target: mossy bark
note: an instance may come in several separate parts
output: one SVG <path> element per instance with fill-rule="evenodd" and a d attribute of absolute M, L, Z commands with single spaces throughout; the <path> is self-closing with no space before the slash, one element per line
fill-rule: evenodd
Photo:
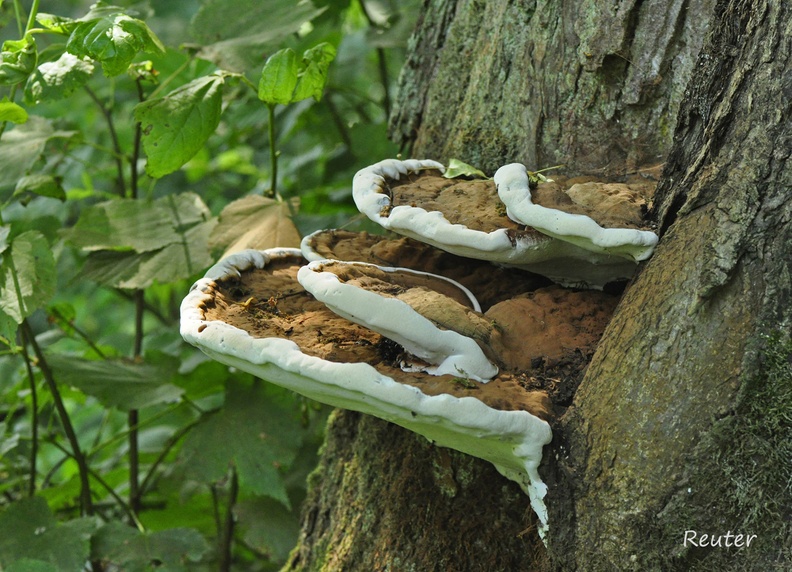
<path fill-rule="evenodd" d="M 412 43 L 392 121 L 392 133 L 417 156 L 440 159 L 458 158 L 491 172 L 505 162 L 520 161 L 536 169 L 563 162 L 570 172 L 626 173 L 668 159 L 655 203 L 655 215 L 663 234 L 658 250 L 627 291 L 570 408 L 558 423 L 541 471 L 548 484 L 551 527 L 546 550 L 538 541 L 526 496 L 486 463 L 440 448 L 385 422 L 345 412 L 336 414 L 304 509 L 302 539 L 284 570 L 738 570 L 791 568 L 792 434 L 788 343 L 763 334 L 788 329 L 792 312 L 792 272 L 788 251 L 792 241 L 790 99 L 792 16 L 787 3 L 758 0 L 711 0 L 619 1 L 606 5 L 590 0 L 569 3 L 498 0 L 427 0 Z M 716 535 L 757 534 L 750 549 L 683 547 L 685 530 Z M 711 21 L 714 30 L 697 59 Z"/>
<path fill-rule="evenodd" d="M 657 252 L 628 291 L 609 326 L 564 422 L 569 451 L 567 486 L 573 491 L 575 512 L 561 528 L 571 533 L 550 552 L 568 568 L 599 570 L 727 570 L 792 569 L 792 447 L 777 438 L 792 435 L 792 403 L 787 352 L 778 364 L 769 359 L 785 345 L 772 334 L 779 330 L 786 338 L 792 317 L 792 204 L 789 200 L 792 187 L 792 125 L 789 121 L 792 69 L 792 10 L 787 2 L 719 2 L 712 38 L 701 54 L 680 115 L 676 137 L 656 199 L 656 216 L 665 230 Z M 685 531 L 724 537 L 720 546 L 685 544 Z M 750 547 L 725 546 L 727 533 L 757 535 Z"/>

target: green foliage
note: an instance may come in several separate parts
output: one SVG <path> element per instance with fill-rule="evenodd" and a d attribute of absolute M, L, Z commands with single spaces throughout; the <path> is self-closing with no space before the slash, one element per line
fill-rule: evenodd
<path fill-rule="evenodd" d="M 321 442 L 326 410 L 210 360 L 184 344 L 178 333 L 178 307 L 190 284 L 225 253 L 247 248 L 299 245 L 301 231 L 346 223 L 353 214 L 350 183 L 355 170 L 397 152 L 385 137 L 388 95 L 418 3 L 377 2 L 372 21 L 356 2 L 345 0 L 150 0 L 146 3 L 41 2 L 3 4 L 0 30 L 0 490 L 0 569 L 9 571 L 110 570 L 275 570 L 284 562 L 297 539 L 299 506 Z"/>

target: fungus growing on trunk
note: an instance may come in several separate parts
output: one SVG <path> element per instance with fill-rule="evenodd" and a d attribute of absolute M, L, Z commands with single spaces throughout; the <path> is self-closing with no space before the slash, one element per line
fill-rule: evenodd
<path fill-rule="evenodd" d="M 319 231 L 304 238 L 300 249 L 247 250 L 230 256 L 211 268 L 193 287 L 181 306 L 181 335 L 211 357 L 326 404 L 374 415 L 415 431 L 434 442 L 491 461 L 501 473 L 523 486 L 540 520 L 541 535 L 547 531 L 547 512 L 542 501 L 546 491 L 537 471 L 543 447 L 551 438 L 550 424 L 558 407 L 567 406 L 619 298 L 599 290 L 572 290 L 525 270 L 536 271 L 562 284 L 585 282 L 598 287 L 631 275 L 638 261 L 648 256 L 657 238 L 640 228 L 641 202 L 627 185 L 577 180 L 560 184 L 545 183 L 532 190 L 524 166 L 506 166 L 490 181 L 450 181 L 440 176 L 443 166 L 433 161 L 386 161 L 361 170 L 354 178 L 355 202 L 368 217 L 406 236 L 394 239 L 344 231 Z M 508 214 L 531 222 L 530 226 L 510 220 L 494 184 L 509 201 Z"/>
<path fill-rule="evenodd" d="M 511 203 L 501 202 L 496 186 L 499 180 L 452 180 L 441 177 L 444 166 L 434 161 L 420 160 L 386 160 L 363 169 L 353 179 L 353 197 L 359 210 L 382 227 L 461 256 L 521 267 L 548 277 L 558 283 L 602 288 L 608 282 L 629 278 L 635 272 L 635 261 L 648 257 L 657 239 L 653 232 L 616 228 L 605 230 L 586 214 L 571 214 L 560 210 L 572 204 L 572 211 L 583 212 L 586 208 L 577 205 L 566 195 L 567 201 L 556 201 L 546 208 L 530 202 L 529 181 L 524 166 L 514 164 L 500 169 L 500 184 Z M 536 225 L 525 222 L 525 212 Z M 533 210 L 525 210 L 526 197 Z"/>
<path fill-rule="evenodd" d="M 546 392 L 526 387 L 525 379 L 507 373 L 484 385 L 455 375 L 432 376 L 422 372 L 404 371 L 394 365 L 394 349 L 382 336 L 334 314 L 302 288 L 295 277 L 306 262 L 297 249 L 277 249 L 265 251 L 245 251 L 232 255 L 208 271 L 206 277 L 197 282 L 181 305 L 181 336 L 217 360 L 327 404 L 371 414 L 415 431 L 441 446 L 450 447 L 492 462 L 501 473 L 520 484 L 530 497 L 532 505 L 544 525 L 548 521 L 543 501 L 546 489 L 537 472 L 543 446 L 551 440 L 550 418 L 552 406 Z"/>

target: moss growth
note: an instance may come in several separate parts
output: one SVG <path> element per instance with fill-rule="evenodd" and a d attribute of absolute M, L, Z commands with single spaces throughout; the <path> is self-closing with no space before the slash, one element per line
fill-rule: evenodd
<path fill-rule="evenodd" d="M 774 333 L 761 339 L 757 371 L 745 379 L 733 414 L 717 421 L 706 437 L 699 443 L 681 491 L 674 496 L 658 518 L 659 531 L 668 546 L 673 546 L 667 568 L 696 571 L 792 570 L 792 341 Z M 683 546 L 684 535 L 687 530 L 719 536 L 729 533 L 757 535 L 750 547 Z"/>

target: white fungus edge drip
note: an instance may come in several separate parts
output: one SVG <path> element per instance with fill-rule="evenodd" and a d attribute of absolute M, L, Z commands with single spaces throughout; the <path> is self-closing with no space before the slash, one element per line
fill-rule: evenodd
<path fill-rule="evenodd" d="M 474 397 L 456 397 L 446 394 L 430 396 L 411 386 L 399 383 L 365 363 L 337 363 L 304 354 L 294 342 L 279 338 L 254 338 L 244 331 L 221 321 L 204 320 L 204 305 L 212 299 L 216 281 L 239 276 L 240 272 L 253 267 L 262 268 L 275 259 L 302 256 L 298 249 L 273 249 L 266 251 L 247 250 L 231 255 L 208 270 L 205 277 L 195 283 L 181 305 L 180 332 L 184 339 L 214 359 L 326 404 L 372 415 L 397 424 L 422 435 L 433 442 L 491 462 L 504 476 L 518 483 L 528 495 L 532 506 L 540 521 L 539 534 L 544 538 L 548 529 L 548 515 L 544 500 L 547 490 L 538 473 L 543 447 L 553 438 L 550 424 L 526 411 L 502 411 L 493 409 Z"/>

